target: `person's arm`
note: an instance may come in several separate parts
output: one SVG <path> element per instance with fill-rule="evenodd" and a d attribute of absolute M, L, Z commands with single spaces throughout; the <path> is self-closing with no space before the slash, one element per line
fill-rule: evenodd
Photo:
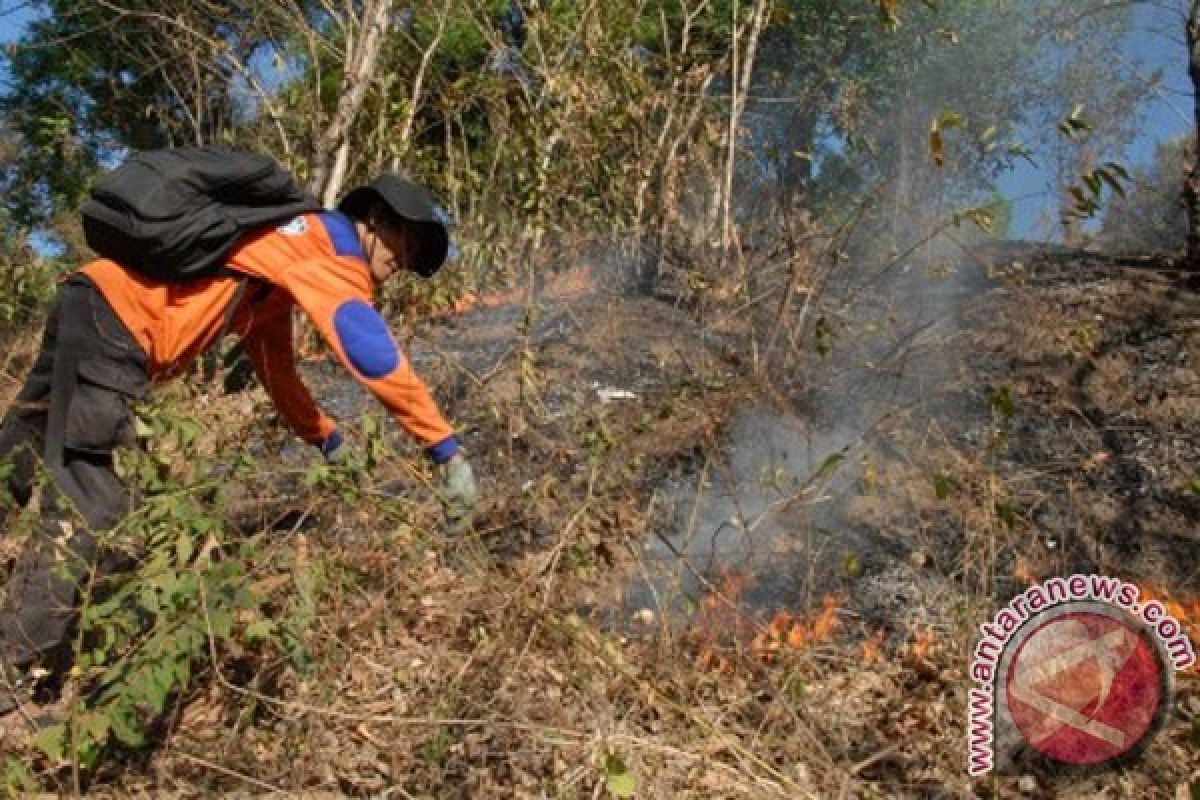
<path fill-rule="evenodd" d="M 376 396 L 407 432 L 423 445 L 435 463 L 447 463 L 459 450 L 452 428 L 444 418 L 423 382 L 416 374 L 398 346 L 385 321 L 371 303 L 371 285 L 365 266 L 349 259 L 338 258 L 301 262 L 287 271 L 284 277 L 287 289 L 310 318 L 338 359 L 354 377 Z"/>
<path fill-rule="evenodd" d="M 257 376 L 283 418 L 298 436 L 307 442 L 322 448 L 337 448 L 339 436 L 336 423 L 319 409 L 296 371 L 290 310 L 291 303 L 269 309 L 266 316 L 259 319 L 241 340 L 241 345 L 253 364 Z"/>

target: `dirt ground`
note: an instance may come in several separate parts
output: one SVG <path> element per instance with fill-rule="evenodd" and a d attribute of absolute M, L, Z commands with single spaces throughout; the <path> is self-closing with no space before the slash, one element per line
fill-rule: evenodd
<path fill-rule="evenodd" d="M 354 504 L 294 476 L 311 455 L 246 425 L 270 412 L 262 393 L 204 398 L 217 452 L 254 452 L 268 464 L 224 509 L 232 530 L 272 529 L 261 587 L 284 608 L 303 590 L 317 610 L 307 634 L 304 666 L 277 653 L 221 653 L 179 701 L 160 745 L 143 754 L 119 754 L 93 777 L 94 796 L 354 796 L 456 798 L 1140 797 L 1188 798 L 1200 791 L 1200 686 L 1194 673 L 1179 675 L 1172 714 L 1141 759 L 1108 773 L 1081 774 L 1034 761 L 1013 774 L 973 782 L 966 774 L 967 667 L 979 624 L 1031 581 L 1078 571 L 1116 574 L 1186 604 L 1200 598 L 1200 297 L 1151 264 L 1007 246 L 980 251 L 968 279 L 934 298 L 932 335 L 897 337 L 903 348 L 857 347 L 853 334 L 897 313 L 882 303 L 865 316 L 846 313 L 830 354 L 813 353 L 811 367 L 758 385 L 734 326 L 703 325 L 685 308 L 609 287 L 599 277 L 546 284 L 538 302 L 487 305 L 410 330 L 408 354 L 453 415 L 481 477 L 486 496 L 471 536 L 446 537 L 426 483 L 432 478 L 403 436 L 385 424 L 386 448 Z M 321 402 L 349 425 L 378 409 L 322 361 L 304 368 Z M 934 362 L 938 379 L 898 384 L 882 365 Z M 47 787 L 66 780 L 60 765 L 35 762 Z M 840 356 L 869 367 L 828 371 Z M 849 396 L 869 398 L 843 415 Z"/>

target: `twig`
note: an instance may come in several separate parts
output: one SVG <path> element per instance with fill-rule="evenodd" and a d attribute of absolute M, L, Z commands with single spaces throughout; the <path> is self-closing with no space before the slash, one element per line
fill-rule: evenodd
<path fill-rule="evenodd" d="M 284 790 L 279 787 L 265 782 L 252 776 L 236 771 L 183 751 L 175 751 L 176 755 L 183 759 L 203 768 L 237 779 L 268 791 L 283 794 Z"/>
<path fill-rule="evenodd" d="M 864 770 L 894 753 L 902 747 L 904 743 L 896 743 L 881 750 L 852 766 L 849 771 L 849 775 L 857 775 Z"/>

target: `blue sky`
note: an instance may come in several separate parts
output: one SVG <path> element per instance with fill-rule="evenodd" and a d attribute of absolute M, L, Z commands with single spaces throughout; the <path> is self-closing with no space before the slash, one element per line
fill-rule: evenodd
<path fill-rule="evenodd" d="M 1182 39 L 1182 0 L 1163 0 L 1141 5 L 1136 12 L 1135 31 L 1126 39 L 1122 52 L 1116 55 L 1128 63 L 1140 63 L 1146 75 L 1162 68 L 1163 82 L 1159 92 L 1144 106 L 1145 119 L 1142 131 L 1125 156 L 1124 163 L 1131 166 L 1149 161 L 1159 143 L 1186 133 L 1191 129 L 1192 91 L 1187 72 L 1187 51 Z M 1013 235 L 1024 238 L 1040 238 L 1039 218 L 1056 219 L 1056 197 L 1047 189 L 1047 173 L 1019 160 L 1014 170 L 1002 179 L 1000 189 L 1015 201 Z M 0 0 L 0 45 L 18 40 L 31 17 L 29 3 L 24 0 Z"/>
<path fill-rule="evenodd" d="M 1144 106 L 1145 119 L 1142 130 L 1122 161 L 1127 167 L 1151 161 L 1157 144 L 1190 132 L 1192 125 L 1193 92 L 1187 72 L 1188 57 L 1183 35 L 1181 0 L 1142 5 L 1136 11 L 1134 30 L 1124 43 L 1123 51 L 1116 55 L 1127 63 L 1140 63 L 1140 72 L 1148 75 L 1160 68 L 1163 72 L 1163 81 L 1159 91 Z M 1001 190 L 1014 200 L 1013 235 L 1018 238 L 1045 238 L 1038 218 L 1057 219 L 1056 197 L 1047 189 L 1047 173 L 1021 160 L 1001 182 Z"/>
<path fill-rule="evenodd" d="M 7 43 L 17 40 L 31 18 L 30 4 L 24 0 L 0 0 L 0 43 Z"/>

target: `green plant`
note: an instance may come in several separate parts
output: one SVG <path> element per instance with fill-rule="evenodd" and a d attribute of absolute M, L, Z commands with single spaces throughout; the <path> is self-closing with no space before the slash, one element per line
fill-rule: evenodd
<path fill-rule="evenodd" d="M 636 779 L 628 769 L 623 759 L 618 755 L 614 753 L 605 756 L 603 768 L 606 788 L 611 796 L 618 798 L 633 798 L 636 791 Z"/>
<path fill-rule="evenodd" d="M 0 324 L 7 326 L 26 322 L 40 309 L 46 305 L 54 293 L 57 270 L 51 262 L 38 257 L 26 247 L 7 244 L 0 251 Z"/>
<path fill-rule="evenodd" d="M 24 797 L 37 791 L 38 785 L 28 766 L 13 758 L 7 758 L 0 772 L 0 794 L 5 797 L 10 798 Z"/>
<path fill-rule="evenodd" d="M 198 664 L 231 648 L 273 642 L 276 626 L 267 618 L 262 599 L 253 591 L 247 566 L 259 560 L 259 540 L 228 541 L 211 502 L 220 495 L 220 487 L 208 477 L 210 465 L 203 459 L 191 459 L 183 475 L 174 478 L 163 469 L 164 454 L 175 448 L 194 450 L 201 429 L 194 420 L 167 407 L 144 412 L 142 425 L 163 437 L 155 452 L 121 451 L 119 471 L 133 482 L 142 498 L 139 508 L 101 538 L 106 551 L 123 555 L 134 566 L 107 577 L 92 571 L 87 577 L 71 674 L 80 688 L 63 721 L 40 731 L 34 743 L 54 763 L 85 771 L 97 765 L 105 753 L 116 747 L 140 748 L 148 744 L 170 703 L 190 689 Z"/>

